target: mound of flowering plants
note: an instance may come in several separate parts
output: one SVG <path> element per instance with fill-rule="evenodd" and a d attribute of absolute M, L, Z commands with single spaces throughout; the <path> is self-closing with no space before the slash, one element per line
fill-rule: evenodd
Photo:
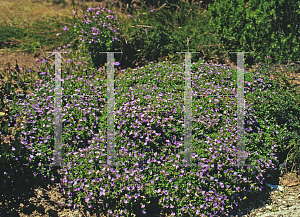
<path fill-rule="evenodd" d="M 154 200 L 158 201 L 158 206 L 167 213 L 177 216 L 184 215 L 222 215 L 227 213 L 242 200 L 262 190 L 263 186 L 263 175 L 267 169 L 276 169 L 278 162 L 276 152 L 282 149 L 279 142 L 280 137 L 286 133 L 286 125 L 280 126 L 268 111 L 268 100 L 276 95 L 280 96 L 271 80 L 261 73 L 245 73 L 245 143 L 247 154 L 246 163 L 253 166 L 238 167 L 231 165 L 237 163 L 237 111 L 236 98 L 222 96 L 236 94 L 237 86 L 236 82 L 237 74 L 236 70 L 220 65 L 211 65 L 201 62 L 192 64 L 192 100 L 193 122 L 192 163 L 198 166 L 184 166 L 184 95 L 185 81 L 183 64 L 162 63 L 150 64 L 142 68 L 125 71 L 123 76 L 115 80 L 115 167 L 104 166 L 107 156 L 106 130 L 107 126 L 106 93 L 106 79 L 101 79 L 91 76 L 81 76 L 67 75 L 70 71 L 83 69 L 77 66 L 63 69 L 62 93 L 67 96 L 62 98 L 63 160 L 66 166 L 57 170 L 58 174 L 53 176 L 55 169 L 44 166 L 53 162 L 54 139 L 52 135 L 54 131 L 55 110 L 53 98 L 54 94 L 53 83 L 55 78 L 53 66 L 44 67 L 44 75 L 50 82 L 35 83 L 37 98 L 28 97 L 17 103 L 24 108 L 26 130 L 22 131 L 22 143 L 30 154 L 24 157 L 28 162 L 28 166 L 35 170 L 34 174 L 38 174 L 60 180 L 60 186 L 67 196 L 65 203 L 75 209 L 80 206 L 97 209 L 115 216 L 129 216 L 150 213 Z M 255 100 L 260 98 L 266 106 L 254 111 Z M 205 94 L 217 97 L 196 97 Z M 265 122 L 259 121 L 263 112 Z"/>

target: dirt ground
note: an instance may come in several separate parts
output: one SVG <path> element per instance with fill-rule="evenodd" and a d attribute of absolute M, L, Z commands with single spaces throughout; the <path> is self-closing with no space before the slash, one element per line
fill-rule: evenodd
<path fill-rule="evenodd" d="M 0 71 L 3 72 L 5 68 L 5 64 L 10 62 L 11 68 L 15 69 L 14 68 L 16 61 L 17 61 L 20 68 L 27 68 L 31 67 L 33 70 L 37 70 L 39 65 L 41 65 L 39 61 L 35 61 L 38 59 L 41 59 L 46 58 L 46 55 L 49 56 L 49 53 L 48 55 L 42 51 L 39 52 L 39 55 L 36 55 L 32 53 L 22 52 L 10 52 L 9 50 L 5 49 L 0 49 Z"/>

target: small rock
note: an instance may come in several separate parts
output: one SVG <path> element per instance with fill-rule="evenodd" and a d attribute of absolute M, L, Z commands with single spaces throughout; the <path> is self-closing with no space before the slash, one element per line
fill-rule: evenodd
<path fill-rule="evenodd" d="M 267 205 L 265 208 L 268 210 L 272 210 L 272 206 L 271 205 Z"/>
<path fill-rule="evenodd" d="M 278 188 L 280 191 L 284 191 L 284 188 L 283 187 L 279 185 Z"/>
<path fill-rule="evenodd" d="M 280 191 L 284 191 L 284 188 L 282 186 L 278 185 L 274 185 L 267 183 L 265 184 L 272 189 L 279 189 Z"/>

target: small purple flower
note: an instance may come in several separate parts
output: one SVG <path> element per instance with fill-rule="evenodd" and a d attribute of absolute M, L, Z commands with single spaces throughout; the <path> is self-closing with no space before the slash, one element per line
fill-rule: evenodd
<path fill-rule="evenodd" d="M 58 36 L 62 33 L 57 33 L 56 36 Z"/>
<path fill-rule="evenodd" d="M 65 31 L 69 30 L 66 25 L 63 29 Z"/>

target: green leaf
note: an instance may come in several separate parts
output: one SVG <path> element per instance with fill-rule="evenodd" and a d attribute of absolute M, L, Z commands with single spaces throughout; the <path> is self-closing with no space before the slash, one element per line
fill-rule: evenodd
<path fill-rule="evenodd" d="M 5 84 L 4 93 L 8 95 L 10 94 L 11 88 L 11 82 L 6 82 Z"/>
<path fill-rule="evenodd" d="M 18 64 L 17 65 L 17 61 L 16 59 L 16 63 L 15 67 L 16 71 L 20 74 L 20 70 Z"/>
<path fill-rule="evenodd" d="M 15 128 L 14 127 L 10 127 L 9 130 L 10 135 L 15 135 Z"/>
<path fill-rule="evenodd" d="M 7 135 L 8 133 L 8 122 L 6 118 L 3 123 L 2 121 L 2 126 L 4 129 L 4 131 Z M 3 127 L 3 125 L 4 125 L 4 126 Z"/>

